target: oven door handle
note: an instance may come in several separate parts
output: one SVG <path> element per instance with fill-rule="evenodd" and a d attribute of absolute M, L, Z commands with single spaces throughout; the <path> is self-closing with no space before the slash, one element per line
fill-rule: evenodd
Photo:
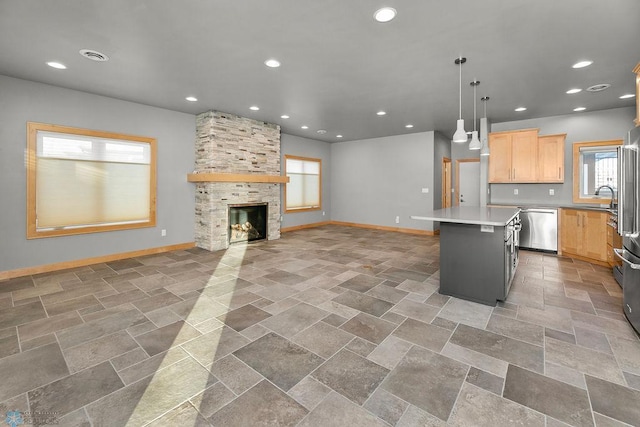
<path fill-rule="evenodd" d="M 616 256 L 619 258 L 633 269 L 638 270 L 640 270 L 640 264 L 637 264 L 630 261 L 626 258 L 627 250 L 623 249 L 614 248 L 613 250 Z"/>

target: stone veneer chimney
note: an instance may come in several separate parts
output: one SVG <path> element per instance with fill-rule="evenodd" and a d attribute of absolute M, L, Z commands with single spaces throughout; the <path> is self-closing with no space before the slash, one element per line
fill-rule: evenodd
<path fill-rule="evenodd" d="M 280 175 L 280 126 L 216 111 L 210 111 L 197 115 L 196 120 L 196 150 L 195 173 L 255 174 L 260 175 Z M 212 251 L 228 248 L 228 204 L 245 204 L 268 203 L 268 240 L 280 239 L 280 184 L 240 182 L 196 182 L 196 219 L 195 240 L 197 246 Z"/>

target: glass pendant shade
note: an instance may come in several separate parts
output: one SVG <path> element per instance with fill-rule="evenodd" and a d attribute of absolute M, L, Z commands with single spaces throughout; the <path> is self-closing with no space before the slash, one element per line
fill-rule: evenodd
<path fill-rule="evenodd" d="M 458 119 L 457 122 L 457 129 L 453 136 L 453 142 L 456 143 L 463 143 L 467 142 L 467 134 L 464 128 L 464 120 L 462 119 Z"/>
<path fill-rule="evenodd" d="M 482 146 L 482 145 L 478 137 L 478 131 L 474 130 L 473 132 L 472 130 L 472 136 L 469 147 L 470 150 L 480 150 Z"/>

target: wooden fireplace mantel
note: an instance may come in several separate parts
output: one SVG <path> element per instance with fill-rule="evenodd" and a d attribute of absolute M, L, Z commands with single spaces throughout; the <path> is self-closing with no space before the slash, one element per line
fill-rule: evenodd
<path fill-rule="evenodd" d="M 187 174 L 187 182 L 243 182 L 250 183 L 276 183 L 283 184 L 289 182 L 289 177 L 285 176 L 277 175 L 251 174 L 216 173 L 197 173 L 193 174 Z"/>

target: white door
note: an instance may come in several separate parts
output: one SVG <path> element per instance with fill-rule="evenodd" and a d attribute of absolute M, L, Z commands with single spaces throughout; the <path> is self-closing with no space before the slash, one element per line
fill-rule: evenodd
<path fill-rule="evenodd" d="M 458 201 L 459 206 L 480 206 L 480 164 L 479 159 L 463 159 L 462 161 L 458 161 Z"/>

